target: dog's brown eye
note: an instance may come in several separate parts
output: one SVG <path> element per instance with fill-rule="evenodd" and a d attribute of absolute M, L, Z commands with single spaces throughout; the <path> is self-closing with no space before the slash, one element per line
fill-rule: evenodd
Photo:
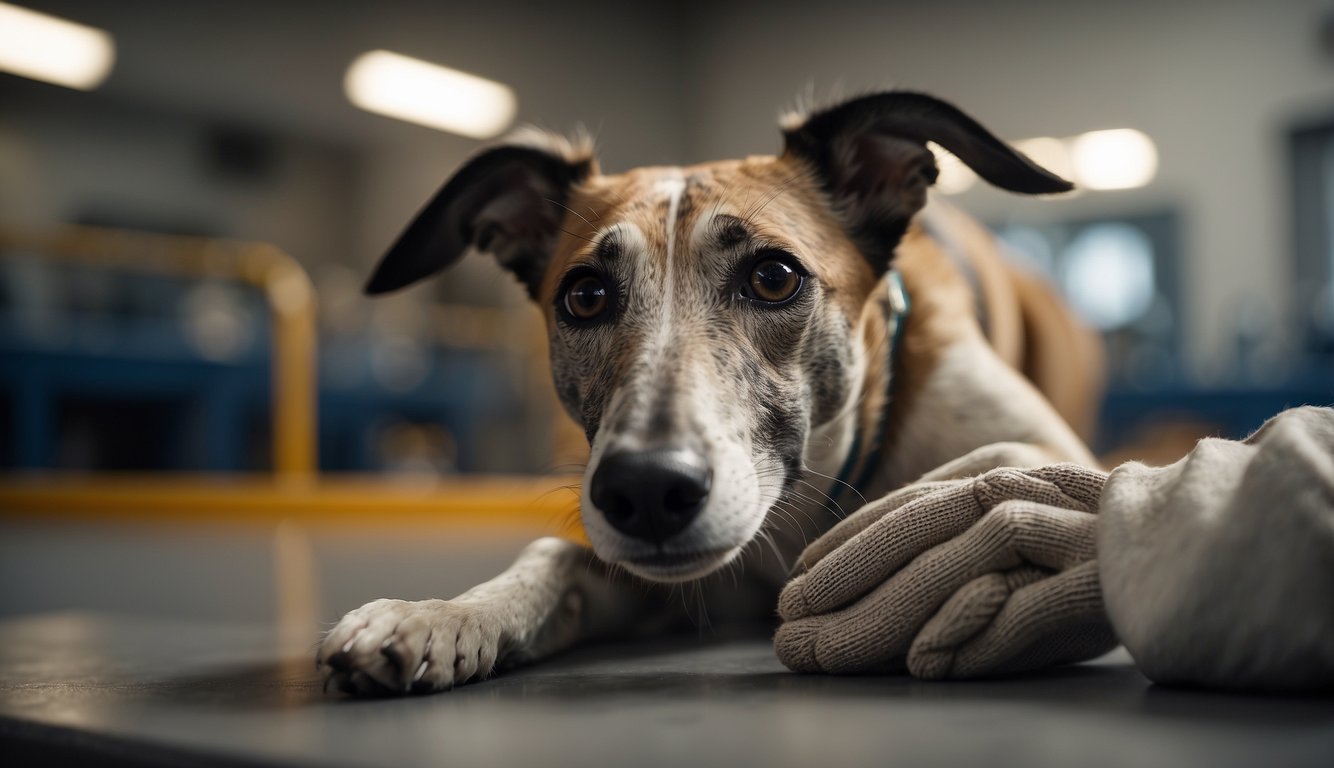
<path fill-rule="evenodd" d="M 795 295 L 802 285 L 802 275 L 786 260 L 775 258 L 767 258 L 756 263 L 751 272 L 747 284 L 747 297 L 770 303 L 778 303 L 786 301 Z"/>
<path fill-rule="evenodd" d="M 609 301 L 607 288 L 601 279 L 594 275 L 587 275 L 576 279 L 566 290 L 564 301 L 567 312 L 573 317 L 580 320 L 591 320 L 602 314 L 606 309 Z"/>

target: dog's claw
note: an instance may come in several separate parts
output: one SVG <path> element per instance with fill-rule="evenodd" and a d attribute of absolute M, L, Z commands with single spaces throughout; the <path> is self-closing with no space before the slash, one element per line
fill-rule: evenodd
<path fill-rule="evenodd" d="M 335 629 L 330 644 L 317 655 L 317 663 L 328 680 L 327 689 L 343 691 L 352 695 L 375 696 L 429 693 L 486 676 L 491 670 L 464 668 L 465 675 L 459 672 L 459 659 L 495 658 L 499 653 L 501 621 L 490 606 L 442 601 L 409 602 L 385 600 L 369 604 L 345 619 L 347 623 Z"/>
<path fill-rule="evenodd" d="M 405 661 L 399 648 L 396 644 L 396 638 L 392 636 L 383 642 L 380 648 L 380 653 L 397 669 L 404 672 Z"/>

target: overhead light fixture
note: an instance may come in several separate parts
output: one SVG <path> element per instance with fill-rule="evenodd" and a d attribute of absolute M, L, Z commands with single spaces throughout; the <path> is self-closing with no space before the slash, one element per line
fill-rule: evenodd
<path fill-rule="evenodd" d="M 1068 179 L 1072 177 L 1073 173 L 1070 149 L 1067 141 L 1058 138 L 1048 137 L 1037 137 L 1014 142 L 1014 147 L 1038 165 L 1060 177 Z"/>
<path fill-rule="evenodd" d="M 91 90 L 101 84 L 110 73 L 115 60 L 115 44 L 110 34 L 102 30 L 10 4 L 0 2 L 0 70 L 32 79 L 81 90 Z"/>
<path fill-rule="evenodd" d="M 935 156 L 938 170 L 938 176 L 934 185 L 936 189 L 945 194 L 959 194 L 966 191 L 976 183 L 977 175 L 957 157 L 939 145 L 934 142 L 928 142 L 927 146 Z"/>
<path fill-rule="evenodd" d="M 348 68 L 345 79 L 345 90 L 350 101 L 363 110 L 478 139 L 487 139 L 498 135 L 512 124 L 517 110 L 517 103 L 513 91 L 507 86 L 481 77 L 385 50 L 375 50 L 360 55 Z"/>
<path fill-rule="evenodd" d="M 1095 190 L 1128 189 L 1147 185 L 1155 176 L 1159 157 L 1154 142 L 1143 132 L 1133 129 L 1124 128 L 1088 132 L 1075 137 L 1069 142 L 1074 179 L 1079 186 Z"/>

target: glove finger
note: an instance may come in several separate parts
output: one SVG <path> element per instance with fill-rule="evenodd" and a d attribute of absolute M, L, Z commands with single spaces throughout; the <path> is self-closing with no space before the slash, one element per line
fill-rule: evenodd
<path fill-rule="evenodd" d="M 1093 560 L 1096 515 L 1013 500 L 997 507 L 963 533 L 923 553 L 848 608 L 827 614 L 823 610 L 805 614 L 801 625 L 788 631 L 794 644 L 806 643 L 806 648 L 792 650 L 792 656 L 826 671 L 856 672 L 906 653 L 914 637 L 940 607 L 966 583 L 986 574 L 1034 564 L 1058 571 Z M 811 607 L 809 580 L 819 577 L 827 591 L 814 593 L 822 598 L 839 585 L 836 576 L 851 582 L 863 571 L 858 563 L 841 561 L 853 542 L 819 563 L 807 576 L 793 581 L 780 597 L 780 611 L 791 611 L 794 591 L 806 586 L 804 606 Z M 843 573 L 821 569 L 843 566 Z M 862 534 L 872 534 L 879 525 Z"/>
<path fill-rule="evenodd" d="M 1096 501 L 1092 507 L 1087 503 L 1066 493 L 1062 487 L 1048 477 L 1053 475 L 1064 477 L 1060 472 L 1037 473 L 1044 468 L 1030 469 L 998 468 L 979 476 L 975 481 L 974 488 L 979 502 L 984 508 L 989 509 L 1008 501 L 1021 500 L 1084 512 L 1096 511 Z"/>
<path fill-rule="evenodd" d="M 969 481 L 918 497 L 889 512 L 812 565 L 806 573 L 791 580 L 780 595 L 778 606 L 780 616 L 788 621 L 814 614 L 820 614 L 848 605 L 883 582 L 917 555 L 960 534 L 976 521 L 981 512 Z"/>
<path fill-rule="evenodd" d="M 1021 566 L 1009 571 L 988 573 L 966 584 L 951 596 L 931 618 L 913 640 L 909 652 L 912 674 L 923 679 L 944 679 L 951 676 L 956 653 L 990 626 L 1015 590 L 1051 576 L 1050 571 L 1031 566 Z"/>
<path fill-rule="evenodd" d="M 1082 511 L 1096 512 L 1099 506 L 1103 489 L 1109 473 L 1074 463 L 1059 463 L 1032 468 L 1026 471 L 1031 475 L 1054 484 L 1068 497 L 1081 503 Z"/>
<path fill-rule="evenodd" d="M 913 483 L 859 509 L 837 524 L 805 549 L 799 557 L 794 570 L 805 571 L 836 549 L 888 514 L 923 496 L 971 483 L 975 484 L 978 496 L 988 508 L 1007 500 L 1022 499 L 1089 512 L 1096 510 L 1107 474 L 1072 463 L 1064 463 L 1026 469 L 1002 468 L 989 471 L 976 479 L 955 479 Z"/>
<path fill-rule="evenodd" d="M 998 467 L 1018 467 L 1023 468 L 1043 466 L 1059 460 L 1052 452 L 1036 444 L 1017 442 L 1001 442 L 981 446 L 922 475 L 920 481 L 968 478 L 975 477 Z"/>
<path fill-rule="evenodd" d="M 793 616 L 792 595 L 818 577 L 826 591 L 815 594 L 823 598 L 832 588 L 842 586 L 834 579 L 841 575 L 849 579 L 859 576 L 859 563 L 841 561 L 855 540 L 822 561 L 806 576 L 793 580 L 780 597 L 780 613 L 786 621 L 775 636 L 775 649 L 783 663 L 795 670 L 840 673 L 865 672 L 906 654 L 914 637 L 933 614 L 966 583 L 989 572 L 1006 570 L 1024 563 L 1010 547 L 1011 510 L 1021 502 L 1011 502 L 992 511 L 961 535 L 925 552 L 852 605 L 833 612 L 820 611 Z M 845 567 L 842 573 L 830 570 L 835 564 Z M 863 535 L 874 533 L 879 526 L 867 530 Z M 901 511 L 908 514 L 913 504 Z"/>
<path fill-rule="evenodd" d="M 1016 501 L 1007 503 L 996 509 L 1010 538 L 1010 544 L 1015 554 L 1028 563 L 1057 571 L 1064 571 L 1093 560 L 1096 554 L 1096 538 L 1097 518 L 1095 514 L 1058 507 Z"/>
<path fill-rule="evenodd" d="M 1111 649 L 1117 642 L 1103 608 L 1096 561 L 1090 561 L 1062 573 L 1036 581 L 1013 591 L 993 619 L 973 637 L 951 649 L 932 642 L 940 634 L 931 632 L 936 619 L 948 620 L 942 609 L 914 641 L 907 657 L 910 673 L 925 679 L 955 679 L 1022 672 L 1095 657 Z"/>
<path fill-rule="evenodd" d="M 997 505 L 964 533 L 944 543 L 911 563 L 899 574 L 935 589 L 957 581 L 961 573 L 971 578 L 993 571 L 1007 571 L 1022 565 L 1033 565 L 1060 572 L 1095 558 L 1097 517 L 1093 514 L 1020 500 L 1010 500 Z M 963 581 L 950 589 L 951 594 Z"/>
<path fill-rule="evenodd" d="M 774 645 L 776 655 L 783 664 L 793 671 L 835 674 L 862 674 L 904 670 L 904 660 L 909 644 L 901 639 L 911 634 L 896 626 L 897 622 L 893 616 L 874 610 L 859 611 L 860 604 L 838 613 L 810 616 L 782 624 L 775 634 Z M 863 602 L 872 600 L 869 595 Z"/>
<path fill-rule="evenodd" d="M 886 515 L 923 496 L 956 486 L 962 482 L 956 480 L 912 484 L 899 489 L 876 501 L 862 507 L 836 524 L 803 551 L 797 561 L 794 570 L 800 572 L 807 570 L 825 556 Z"/>

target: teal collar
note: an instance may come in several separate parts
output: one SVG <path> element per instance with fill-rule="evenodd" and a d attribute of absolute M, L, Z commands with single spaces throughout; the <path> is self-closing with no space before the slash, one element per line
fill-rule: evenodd
<path fill-rule="evenodd" d="M 910 309 L 909 297 L 899 272 L 891 268 L 885 278 L 887 289 L 887 302 L 886 321 L 889 340 L 886 352 L 886 369 L 885 400 L 878 419 L 869 452 L 858 468 L 863 445 L 866 441 L 859 424 L 854 434 L 852 445 L 834 484 L 828 495 L 827 510 L 838 517 L 843 517 L 847 514 L 837 502 L 846 488 L 850 488 L 860 494 L 879 463 L 888 430 L 895 360 L 906 319 Z"/>

